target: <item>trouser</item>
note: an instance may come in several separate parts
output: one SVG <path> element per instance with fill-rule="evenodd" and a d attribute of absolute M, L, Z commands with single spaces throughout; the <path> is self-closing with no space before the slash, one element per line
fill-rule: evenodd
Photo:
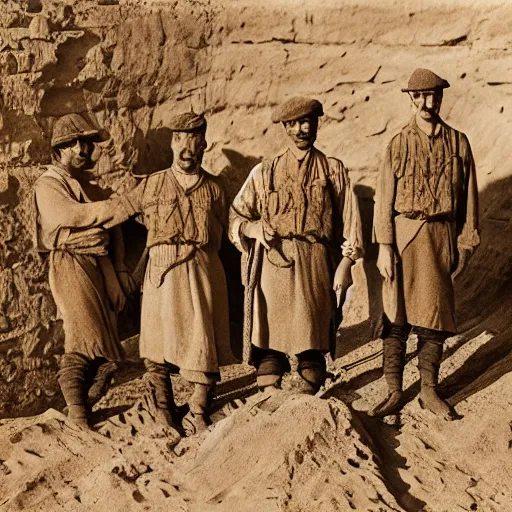
<path fill-rule="evenodd" d="M 291 370 L 287 356 L 282 352 L 269 349 L 263 349 L 252 345 L 252 352 L 253 362 L 257 371 L 257 377 L 275 376 L 276 384 L 284 373 Z M 298 362 L 298 366 L 297 370 L 300 376 L 316 391 L 318 390 L 325 380 L 326 370 L 326 365 L 325 358 L 322 351 L 312 349 L 297 354 Z"/>
<path fill-rule="evenodd" d="M 437 386 L 439 370 L 443 352 L 444 340 L 452 334 L 445 331 L 439 331 L 418 326 L 390 324 L 387 328 L 383 343 L 383 370 L 390 392 L 402 390 L 403 380 L 403 372 L 405 364 L 406 342 L 411 330 L 418 335 L 418 366 L 420 373 L 422 385 L 431 386 Z"/>
<path fill-rule="evenodd" d="M 81 354 L 73 352 L 63 354 L 60 362 L 59 379 L 59 383 L 65 400 L 67 405 L 73 405 L 86 406 L 89 398 L 89 403 L 93 403 L 99 399 L 104 392 L 110 376 L 117 368 L 116 364 L 103 358 L 96 358 L 92 360 Z"/>
<path fill-rule="evenodd" d="M 157 407 L 171 410 L 176 408 L 170 375 L 179 372 L 179 368 L 169 363 L 157 363 L 145 358 L 144 361 L 149 382 L 152 384 L 155 392 L 155 398 Z M 191 381 L 194 385 L 194 390 L 188 401 L 190 411 L 195 414 L 205 414 L 211 406 L 215 389 L 215 385 L 219 378 L 219 373 L 197 372 L 191 372 L 191 375 L 198 373 L 197 378 L 198 382 Z"/>

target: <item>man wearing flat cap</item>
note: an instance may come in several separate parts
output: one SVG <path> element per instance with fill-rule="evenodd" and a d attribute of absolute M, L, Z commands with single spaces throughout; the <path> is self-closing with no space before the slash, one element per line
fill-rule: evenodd
<path fill-rule="evenodd" d="M 145 361 L 148 378 L 154 387 L 159 419 L 172 426 L 178 425 L 170 374 L 179 371 L 184 378 L 195 385 L 189 401 L 190 411 L 184 422 L 185 430 L 191 433 L 205 429 L 209 421 L 208 410 L 212 400 L 215 383 L 220 379 L 219 367 L 233 362 L 230 341 L 226 279 L 218 253 L 224 228 L 227 224 L 227 209 L 223 190 L 216 179 L 201 167 L 202 159 L 207 145 L 205 135 L 207 124 L 203 115 L 189 112 L 172 117 L 168 126 L 172 132 L 171 147 L 174 159 L 170 168 L 152 174 L 146 178 L 129 194 L 134 210 L 141 211 L 140 220 L 148 230 L 147 247 L 149 255 L 144 279 L 141 318 L 140 355 Z"/>
<path fill-rule="evenodd" d="M 52 134 L 53 162 L 35 183 L 36 229 L 36 246 L 39 252 L 48 255 L 49 265 L 49 283 L 64 329 L 65 338 L 64 353 L 60 362 L 59 383 L 68 408 L 68 418 L 81 428 L 87 428 L 87 395 L 102 363 L 121 359 L 122 351 L 117 332 L 117 312 L 123 308 L 126 300 L 124 292 L 129 292 L 130 282 L 124 274 L 124 250 L 116 254 L 114 267 L 109 256 L 111 247 L 109 229 L 125 220 L 134 213 L 123 197 L 101 201 L 92 202 L 84 190 L 86 169 L 91 166 L 91 156 L 94 141 L 98 140 L 98 131 L 80 114 L 68 114 L 56 120 Z"/>
<path fill-rule="evenodd" d="M 479 244 L 478 219 L 478 198 L 475 167 L 470 145 L 466 135 L 450 127 L 440 119 L 439 114 L 445 88 L 449 87 L 449 83 L 428 69 L 417 69 L 412 75 L 406 88 L 401 90 L 409 95 L 415 110 L 413 118 L 388 145 L 378 181 L 375 199 L 374 238 L 379 245 L 378 268 L 384 279 L 383 286 L 384 308 L 388 322 L 383 344 L 383 368 L 389 391 L 387 398 L 372 409 L 370 415 L 382 417 L 397 412 L 401 406 L 402 382 L 407 339 L 411 329 L 418 335 L 418 363 L 421 379 L 420 405 L 448 419 L 452 417 L 452 409 L 436 394 L 436 388 L 444 340 L 455 332 L 453 279 L 465 268 L 469 257 Z"/>
<path fill-rule="evenodd" d="M 243 254 L 245 290 L 244 359 L 251 360 L 257 369 L 257 380 L 259 388 L 272 390 L 280 387 L 282 376 L 290 367 L 286 355 L 297 355 L 303 392 L 316 393 L 325 380 L 325 353 L 329 351 L 333 334 L 334 288 L 339 294 L 350 285 L 351 263 L 361 255 L 362 245 L 361 225 L 357 201 L 349 182 L 347 171 L 341 161 L 326 156 L 314 146 L 319 118 L 324 114 L 321 103 L 313 99 L 297 97 L 285 102 L 272 113 L 272 122 L 283 124 L 288 136 L 288 147 L 271 160 L 265 160 L 254 168 L 233 202 L 230 213 L 230 238 Z"/>

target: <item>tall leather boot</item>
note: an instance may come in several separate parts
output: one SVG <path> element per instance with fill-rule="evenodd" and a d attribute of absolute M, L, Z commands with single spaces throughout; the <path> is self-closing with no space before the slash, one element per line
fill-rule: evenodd
<path fill-rule="evenodd" d="M 81 429 L 89 429 L 87 414 L 87 392 L 86 373 L 90 363 L 89 359 L 82 355 L 77 353 L 67 353 L 62 356 L 59 373 L 59 384 L 68 408 L 68 419 Z"/>
<path fill-rule="evenodd" d="M 180 430 L 173 418 L 173 414 L 177 409 L 175 404 L 169 367 L 165 363 L 161 364 L 145 359 L 144 361 L 146 369 L 146 378 L 149 382 L 152 388 L 154 395 L 156 408 L 155 415 L 155 422 Z"/>
<path fill-rule="evenodd" d="M 388 396 L 369 411 L 369 416 L 378 417 L 383 417 L 398 413 L 401 407 L 403 379 L 403 373 L 405 365 L 406 343 L 411 328 L 408 324 L 403 326 L 392 324 L 390 330 L 389 336 L 383 340 L 383 371 L 388 388 Z"/>
<path fill-rule="evenodd" d="M 443 352 L 443 344 L 446 337 L 445 333 L 429 329 L 417 328 L 419 341 L 418 364 L 421 380 L 421 387 L 419 400 L 421 408 L 425 408 L 437 415 L 443 416 L 449 419 L 453 419 L 452 410 L 448 403 L 441 399 L 436 392 L 436 387 L 438 383 L 439 370 Z"/>

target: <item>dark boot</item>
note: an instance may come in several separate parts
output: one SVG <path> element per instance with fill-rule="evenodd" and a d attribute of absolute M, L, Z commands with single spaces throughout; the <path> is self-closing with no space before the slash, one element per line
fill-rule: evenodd
<path fill-rule="evenodd" d="M 145 359 L 144 361 L 146 369 L 146 377 L 150 384 L 154 395 L 156 408 L 155 415 L 155 421 L 162 424 L 179 430 L 177 423 L 173 416 L 177 409 L 174 399 L 169 367 L 165 363 L 161 364 Z"/>
<path fill-rule="evenodd" d="M 253 346 L 252 348 L 253 352 L 252 353 L 253 361 L 257 371 L 257 384 L 260 391 L 276 391 L 280 389 L 282 377 L 285 371 L 289 370 L 289 364 L 285 354 L 274 350 L 263 349 Z"/>
<path fill-rule="evenodd" d="M 298 366 L 297 371 L 302 378 L 305 385 L 302 391 L 306 394 L 316 394 L 324 383 L 326 376 L 326 365 L 325 358 L 322 352 L 318 350 L 307 350 L 297 355 L 298 359 Z"/>
<path fill-rule="evenodd" d="M 85 429 L 89 429 L 87 414 L 87 392 L 86 373 L 91 361 L 81 354 L 75 353 L 67 353 L 62 356 L 60 365 L 59 378 L 59 382 L 61 390 L 67 405 L 68 413 L 68 418 L 72 423 L 80 428 Z"/>
<path fill-rule="evenodd" d="M 417 330 L 419 340 L 418 361 L 418 367 L 420 372 L 421 382 L 421 388 L 419 400 L 421 407 L 429 410 L 435 414 L 445 417 L 448 419 L 453 419 L 453 412 L 451 406 L 439 397 L 436 391 L 436 387 L 438 383 L 439 370 L 443 352 L 443 344 L 446 337 L 446 333 L 422 328 Z"/>
<path fill-rule="evenodd" d="M 388 388 L 388 396 L 369 411 L 369 416 L 378 417 L 383 417 L 398 413 L 401 407 L 403 379 L 403 372 L 405 365 L 406 344 L 410 329 L 409 325 L 400 326 L 392 324 L 390 330 L 389 336 L 383 340 L 383 371 Z"/>
<path fill-rule="evenodd" d="M 106 394 L 114 375 L 118 368 L 117 364 L 113 361 L 107 361 L 103 359 L 99 359 L 94 361 L 89 369 L 87 378 L 88 390 L 88 400 L 87 404 L 90 409 Z"/>
<path fill-rule="evenodd" d="M 216 384 L 215 382 L 207 384 L 199 383 L 194 383 L 194 390 L 188 401 L 189 407 L 189 412 L 184 418 L 184 427 L 188 435 L 200 433 L 207 429 L 211 422 L 209 415 L 213 401 Z"/>

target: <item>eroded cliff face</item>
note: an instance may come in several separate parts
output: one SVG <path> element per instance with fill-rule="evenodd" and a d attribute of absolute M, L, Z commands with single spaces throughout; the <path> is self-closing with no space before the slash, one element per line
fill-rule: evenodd
<path fill-rule="evenodd" d="M 256 162 L 278 150 L 284 142 L 282 127 L 269 123 L 272 106 L 293 95 L 311 95 L 323 102 L 325 113 L 319 131 L 318 148 L 345 161 L 360 198 L 368 241 L 371 229 L 372 197 L 381 154 L 391 137 L 410 117 L 409 101 L 400 91 L 415 67 L 429 67 L 450 81 L 452 87 L 446 92 L 442 113 L 447 122 L 467 133 L 473 146 L 482 196 L 483 247 L 461 283 L 490 308 L 496 299 L 495 289 L 507 290 L 510 283 L 510 221 L 512 157 L 507 144 L 512 106 L 512 61 L 509 55 L 512 7 L 484 3 L 451 7 L 441 3 L 429 7 L 423 2 L 398 3 L 300 2 L 199 1 L 31 0 L 6 0 L 0 7 L 0 417 L 37 412 L 60 401 L 56 378 L 63 337 L 47 282 L 45 265 L 32 247 L 33 222 L 32 185 L 50 159 L 49 136 L 54 118 L 69 112 L 84 112 L 111 137 L 99 147 L 96 170 L 100 186 L 116 189 L 123 177 L 112 173 L 111 158 L 121 155 L 129 171 L 142 174 L 167 167 L 170 158 L 166 122 L 171 114 L 190 109 L 207 112 L 209 124 L 205 168 L 225 178 L 232 197 Z M 347 323 L 360 324 L 370 315 L 375 273 L 370 266 L 355 268 L 357 298 L 346 313 Z M 463 321 L 474 315 L 474 300 L 464 299 L 462 311 Z M 369 246 L 370 263 L 374 250 Z"/>

